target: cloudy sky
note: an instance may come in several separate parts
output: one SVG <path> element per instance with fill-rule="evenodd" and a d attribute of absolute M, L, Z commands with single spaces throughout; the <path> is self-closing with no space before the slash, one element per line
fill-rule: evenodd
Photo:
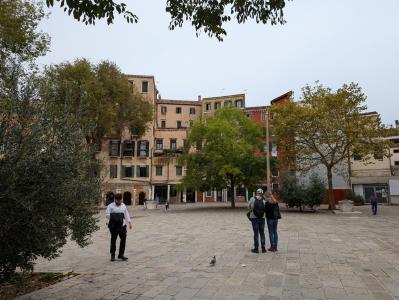
<path fill-rule="evenodd" d="M 266 105 L 274 98 L 290 90 L 294 92 L 295 99 L 300 99 L 302 86 L 318 81 L 334 89 L 345 83 L 358 82 L 368 97 L 367 102 L 368 110 L 380 112 L 384 124 L 391 124 L 399 118 L 399 96 L 396 89 L 399 84 L 399 19 L 397 15 L 399 8 L 399 0 L 322 0 L 297 0 L 289 1 L 285 10 L 286 25 L 271 26 L 249 22 L 243 25 L 232 23 L 226 26 L 228 34 L 222 43 L 202 33 L 198 38 L 189 23 L 173 31 L 168 30 L 169 17 L 165 11 L 165 1 L 155 0 L 136 1 L 124 0 L 129 9 L 137 14 L 140 19 L 138 24 L 127 24 L 120 16 L 111 27 L 100 21 L 94 26 L 86 26 L 69 17 L 58 7 L 50 8 L 51 16 L 41 24 L 41 28 L 52 37 L 51 52 L 39 60 L 41 64 L 52 64 L 83 57 L 95 62 L 106 60 L 114 61 L 124 73 L 154 75 L 162 97 L 169 99 L 197 99 L 198 94 L 204 97 L 242 93 L 246 93 L 246 106 Z"/>

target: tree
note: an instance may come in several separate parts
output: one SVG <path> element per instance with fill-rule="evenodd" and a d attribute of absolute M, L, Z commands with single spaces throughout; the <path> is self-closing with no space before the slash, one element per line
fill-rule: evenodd
<path fill-rule="evenodd" d="M 104 61 L 97 65 L 93 65 L 85 59 L 80 59 L 72 63 L 64 63 L 46 68 L 41 89 L 40 97 L 56 110 L 65 109 L 67 113 L 77 118 L 86 137 L 87 141 L 91 144 L 99 143 L 104 136 L 115 131 L 120 132 L 126 127 L 139 136 L 145 132 L 148 122 L 152 120 L 152 105 L 142 97 L 140 93 L 136 91 L 126 77 L 114 63 Z"/>
<path fill-rule="evenodd" d="M 272 108 L 276 116 L 273 121 L 275 138 L 280 150 L 284 152 L 284 158 L 289 166 L 294 162 L 297 171 L 308 171 L 317 166 L 321 165 L 325 166 L 328 180 L 329 198 L 329 208 L 334 210 L 335 206 L 333 191 L 332 178 L 333 168 L 348 161 L 354 152 L 363 156 L 364 161 L 369 159 L 371 154 L 378 150 L 382 155 L 387 155 L 386 142 L 380 139 L 384 130 L 379 117 L 365 114 L 366 108 L 365 103 L 366 97 L 359 86 L 355 83 L 345 84 L 334 92 L 330 88 L 326 88 L 317 82 L 314 87 L 307 85 L 302 90 L 302 101 L 298 103 L 291 101 L 281 106 L 276 106 Z"/>
<path fill-rule="evenodd" d="M 194 123 L 189 132 L 187 143 L 188 147 L 196 147 L 197 151 L 186 153 L 180 158 L 181 164 L 186 166 L 187 170 L 186 174 L 182 180 L 182 186 L 186 188 L 203 191 L 216 188 L 217 189 L 228 188 L 233 196 L 230 206 L 235 207 L 234 188 L 241 185 L 252 187 L 262 179 L 266 174 L 264 158 L 255 156 L 256 151 L 262 146 L 262 134 L 260 125 L 256 124 L 252 119 L 246 117 L 241 110 L 234 108 L 227 109 L 222 109 L 213 116 L 208 117 L 198 122 Z"/>
<path fill-rule="evenodd" d="M 316 173 L 312 173 L 309 179 L 310 179 L 307 187 L 306 188 L 304 202 L 308 207 L 313 208 L 316 206 L 319 206 L 324 198 L 325 192 L 326 191 L 325 187 L 325 183 L 320 176 Z"/>
<path fill-rule="evenodd" d="M 178 27 L 182 27 L 184 21 L 190 21 L 198 34 L 202 30 L 210 36 L 215 36 L 220 42 L 226 34 L 226 30 L 223 27 L 224 23 L 231 21 L 232 17 L 236 19 L 238 23 L 244 23 L 249 19 L 253 19 L 258 23 L 284 24 L 283 11 L 285 6 L 286 0 L 261 1 L 253 0 L 208 0 L 204 1 L 190 0 L 166 0 L 166 11 L 170 14 L 171 20 L 168 28 L 172 30 Z M 129 11 L 124 3 L 117 4 L 112 0 L 97 0 L 93 2 L 92 0 L 55 0 L 60 3 L 60 7 L 64 7 L 64 11 L 79 21 L 81 20 L 86 24 L 94 24 L 96 20 L 106 18 L 107 23 L 110 24 L 114 22 L 114 13 L 122 14 L 128 23 L 138 23 L 138 17 L 133 13 Z M 54 0 L 45 0 L 48 7 L 54 6 Z"/>
<path fill-rule="evenodd" d="M 280 195 L 283 199 L 287 206 L 291 208 L 296 207 L 302 211 L 303 205 L 304 205 L 305 191 L 301 184 L 299 182 L 295 175 L 287 171 L 283 176 L 282 187 L 280 190 Z"/>
<path fill-rule="evenodd" d="M 92 233 L 98 228 L 96 224 L 96 202 L 101 194 L 98 177 L 92 175 L 97 166 L 92 158 L 93 152 L 87 144 L 75 118 L 67 114 L 64 109 L 52 110 L 44 102 L 40 101 L 38 92 L 40 79 L 37 75 L 35 59 L 46 52 L 49 40 L 46 35 L 38 31 L 37 27 L 39 22 L 44 16 L 41 6 L 34 2 L 19 0 L 5 1 L 0 4 L 0 41 L 1 45 L 0 68 L 0 240 L 2 244 L 0 248 L 0 276 L 8 279 L 17 267 L 26 270 L 32 270 L 36 257 L 52 258 L 56 257 L 69 236 L 82 247 L 88 244 Z"/>

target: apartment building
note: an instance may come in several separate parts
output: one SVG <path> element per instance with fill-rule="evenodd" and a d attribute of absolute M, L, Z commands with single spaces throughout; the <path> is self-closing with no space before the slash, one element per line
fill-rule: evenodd
<path fill-rule="evenodd" d="M 399 135 L 391 136 L 383 138 L 390 141 L 390 156 L 388 157 L 383 156 L 382 153 L 376 153 L 365 162 L 363 161 L 361 156 L 355 155 L 351 158 L 350 180 L 354 193 L 363 197 L 368 204 L 369 202 L 369 197 L 375 193 L 380 203 L 399 204 Z"/>

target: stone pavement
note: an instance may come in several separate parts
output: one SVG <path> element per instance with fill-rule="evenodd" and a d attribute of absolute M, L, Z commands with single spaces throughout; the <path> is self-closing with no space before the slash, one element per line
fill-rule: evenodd
<path fill-rule="evenodd" d="M 73 270 L 81 275 L 22 297 L 23 299 L 235 299 L 399 299 L 399 206 L 379 206 L 379 215 L 371 216 L 369 206 L 357 208 L 363 212 L 358 216 L 335 215 L 326 211 L 316 213 L 282 212 L 282 219 L 279 224 L 279 253 L 254 254 L 250 252 L 253 240 L 251 226 L 245 215 L 246 209 L 241 208 L 233 210 L 222 204 L 188 204 L 173 206 L 170 212 L 144 210 L 137 208 L 132 209 L 134 226 L 132 231 L 128 231 L 126 254 L 130 259 L 126 262 L 109 262 L 109 237 L 103 216 L 99 216 L 101 228 L 93 237 L 93 244 L 83 250 L 70 242 L 64 247 L 62 256 L 52 261 L 39 261 L 35 271 L 64 271 Z M 213 254 L 218 259 L 215 267 L 208 266 Z"/>

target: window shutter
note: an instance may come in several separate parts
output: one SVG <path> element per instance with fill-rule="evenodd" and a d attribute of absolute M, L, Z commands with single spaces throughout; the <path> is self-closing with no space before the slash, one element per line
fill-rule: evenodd
<path fill-rule="evenodd" d="M 138 141 L 137 144 L 137 156 L 140 156 L 140 149 L 141 141 Z"/>
<path fill-rule="evenodd" d="M 149 177 L 149 167 L 150 166 L 146 165 L 146 177 Z"/>
<path fill-rule="evenodd" d="M 112 141 L 110 141 L 109 144 L 109 156 L 112 156 Z"/>
<path fill-rule="evenodd" d="M 140 177 L 140 167 L 138 164 L 136 167 L 136 177 Z"/>
<path fill-rule="evenodd" d="M 125 177 L 125 166 L 122 165 L 121 168 L 121 176 L 120 174 L 121 178 L 123 178 Z"/>
<path fill-rule="evenodd" d="M 149 154 L 149 142 L 148 141 L 144 142 L 146 143 L 146 155 L 148 158 Z"/>
<path fill-rule="evenodd" d="M 135 141 L 130 142 L 132 143 L 132 156 L 135 156 Z"/>

